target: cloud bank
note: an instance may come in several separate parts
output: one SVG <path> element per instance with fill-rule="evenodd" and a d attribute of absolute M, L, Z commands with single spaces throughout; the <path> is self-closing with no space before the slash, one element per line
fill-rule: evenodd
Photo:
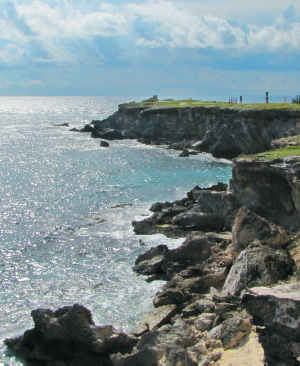
<path fill-rule="evenodd" d="M 242 3 L 235 0 L 197 1 L 177 1 L 163 0 L 135 1 L 117 0 L 108 2 L 69 0 L 60 1 L 56 0 L 12 0 L 4 3 L 0 11 L 0 69 L 22 69 L 32 73 L 41 73 L 52 68 L 77 68 L 78 78 L 85 68 L 94 69 L 101 81 L 101 69 L 111 73 L 113 68 L 122 68 L 128 70 L 146 70 L 154 67 L 163 69 L 173 67 L 173 72 L 182 67 L 190 67 L 199 75 L 208 67 L 218 70 L 233 68 L 248 70 L 277 70 L 281 72 L 295 70 L 300 71 L 295 61 L 300 53 L 300 11 L 295 5 L 276 0 L 271 3 L 278 13 L 271 19 L 267 8 L 255 0 Z M 255 17 L 249 18 L 246 13 L 250 6 L 255 7 L 259 15 L 257 23 Z"/>

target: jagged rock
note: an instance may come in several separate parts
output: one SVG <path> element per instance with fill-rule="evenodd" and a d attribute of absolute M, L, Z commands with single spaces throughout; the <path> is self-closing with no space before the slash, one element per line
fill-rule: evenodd
<path fill-rule="evenodd" d="M 232 234 L 232 241 L 233 247 L 235 251 L 239 252 L 247 248 L 247 247 L 254 239 L 258 239 L 262 242 L 282 247 L 288 244 L 291 239 L 289 234 L 282 228 L 278 226 L 266 219 L 262 217 L 257 215 L 249 210 L 245 205 L 238 212 L 235 220 Z"/>
<path fill-rule="evenodd" d="M 113 326 L 96 326 L 92 319 L 91 312 L 82 306 L 76 304 L 72 306 L 66 306 L 54 311 L 47 309 L 39 309 L 32 311 L 32 317 L 36 327 L 25 332 L 23 336 L 17 338 L 5 340 L 5 344 L 18 355 L 28 361 L 37 362 L 40 364 L 48 364 L 61 361 L 68 365 L 78 365 L 82 364 L 95 365 L 111 365 L 109 354 L 120 352 L 122 353 L 131 351 L 137 342 L 136 338 L 121 332 L 117 332 Z"/>
<path fill-rule="evenodd" d="M 174 305 L 168 305 L 164 306 L 160 306 L 159 308 L 153 309 L 149 312 L 145 314 L 137 328 L 133 330 L 133 334 L 137 336 L 139 336 L 147 332 L 152 331 L 161 327 L 162 325 L 170 323 L 171 317 L 176 313 L 177 309 L 178 308 Z"/>
<path fill-rule="evenodd" d="M 186 318 L 200 314 L 199 313 L 199 311 L 196 305 L 196 302 L 192 302 L 194 303 L 189 304 L 184 308 L 182 310 L 182 317 L 185 318 Z"/>
<path fill-rule="evenodd" d="M 214 311 L 215 307 L 215 305 L 213 301 L 205 299 L 201 299 L 201 300 L 196 301 L 196 305 L 200 313 L 209 313 Z"/>
<path fill-rule="evenodd" d="M 300 282 L 275 286 L 270 288 L 262 287 L 256 287 L 245 293 L 242 298 L 242 302 L 253 317 L 254 323 L 264 327 L 259 330 L 259 338 L 265 353 L 265 362 L 271 365 L 298 365 L 300 353 L 299 351 L 300 335 Z"/>
<path fill-rule="evenodd" d="M 72 128 L 68 130 L 71 132 L 82 132 L 77 128 Z"/>
<path fill-rule="evenodd" d="M 197 318 L 194 322 L 194 324 L 197 330 L 202 332 L 210 330 L 217 315 L 212 313 L 204 313 L 197 317 Z"/>
<path fill-rule="evenodd" d="M 79 131 L 82 132 L 92 132 L 92 134 L 95 130 L 95 128 L 89 124 L 87 124 Z"/>
<path fill-rule="evenodd" d="M 300 229 L 300 183 L 299 179 L 300 169 L 300 161 L 299 157 L 290 157 L 288 158 L 267 161 L 243 158 L 234 161 L 232 168 L 232 178 L 230 182 L 230 190 L 232 193 L 241 204 L 246 206 L 253 212 L 275 223 L 290 231 L 294 231 Z"/>
<path fill-rule="evenodd" d="M 119 111 L 102 121 L 98 121 L 94 124 L 96 128 L 113 128 L 132 132 L 136 136 L 142 137 L 150 142 L 159 142 L 164 141 L 173 147 L 176 143 L 180 143 L 180 149 L 186 148 L 198 141 L 194 147 L 199 151 L 209 152 L 218 157 L 234 157 L 244 154 L 252 154 L 270 149 L 272 140 L 285 136 L 299 134 L 299 111 L 283 110 L 237 110 L 228 108 L 210 107 L 196 107 L 165 108 L 157 106 L 154 109 L 151 105 L 142 107 L 132 104 L 119 106 Z"/>
<path fill-rule="evenodd" d="M 226 219 L 229 214 L 237 208 L 238 203 L 232 194 L 228 192 L 222 192 L 203 190 L 199 193 L 198 200 L 198 205 L 186 212 L 180 214 L 174 217 L 173 223 L 178 226 L 189 227 L 191 226 L 200 230 L 210 231 L 211 229 L 216 230 L 222 230 L 226 222 Z"/>
<path fill-rule="evenodd" d="M 101 133 L 101 137 L 104 139 L 111 140 L 119 140 L 123 139 L 123 135 L 122 132 L 116 129 L 106 129 Z"/>
<path fill-rule="evenodd" d="M 190 266 L 173 276 L 171 280 L 165 285 L 161 291 L 156 294 L 153 301 L 155 307 L 161 304 L 181 304 L 191 299 L 194 294 L 203 294 L 208 292 L 211 287 L 220 288 L 223 286 L 230 267 L 232 265 L 233 259 L 231 252 L 220 252 L 215 254 L 202 263 L 196 265 Z"/>
<path fill-rule="evenodd" d="M 163 203 L 161 202 L 157 202 L 153 204 L 152 204 L 149 210 L 152 212 L 162 211 L 163 209 L 172 207 L 172 203 L 168 202 Z"/>
<path fill-rule="evenodd" d="M 179 157 L 189 157 L 190 155 L 190 153 L 188 149 L 184 149 L 179 155 Z"/>
<path fill-rule="evenodd" d="M 201 191 L 205 190 L 221 192 L 225 192 L 228 188 L 228 185 L 224 183 L 220 182 L 217 183 L 217 184 L 207 188 L 200 188 L 199 186 L 195 186 L 192 190 L 187 193 L 187 197 L 192 200 L 194 201 L 198 201 Z"/>
<path fill-rule="evenodd" d="M 221 325 L 220 339 L 221 339 L 224 350 L 237 346 L 241 340 L 251 332 L 252 325 L 250 316 L 246 312 L 242 313 L 234 312 L 226 314 L 227 318 Z"/>
<path fill-rule="evenodd" d="M 188 266 L 192 265 L 195 263 L 200 263 L 204 261 L 211 256 L 211 244 L 205 236 L 201 236 L 189 235 L 181 246 L 178 248 L 170 250 L 166 253 L 165 253 L 162 265 L 162 270 L 164 271 L 168 278 L 171 278 L 174 274 L 179 272 Z"/>
<path fill-rule="evenodd" d="M 158 245 L 157 247 L 149 249 L 146 253 L 139 255 L 135 262 L 135 267 L 134 265 L 133 270 L 139 273 L 144 274 L 152 274 L 162 272 L 162 264 L 165 256 L 168 251 L 168 247 L 165 245 Z"/>
<path fill-rule="evenodd" d="M 162 291 L 163 292 L 158 292 L 155 296 L 153 300 L 153 303 L 155 307 L 160 307 L 164 305 L 173 304 L 179 304 L 183 303 L 186 299 L 186 298 L 183 293 L 183 292 L 178 289 L 167 288 Z"/>
<path fill-rule="evenodd" d="M 282 279 L 285 279 L 288 275 L 292 274 L 294 262 L 289 253 L 289 252 L 281 248 L 266 246 L 257 241 L 252 243 L 242 252 L 233 265 L 226 279 L 222 292 L 228 295 L 235 296 L 239 296 L 241 292 L 245 287 L 262 286 L 273 284 Z"/>
<path fill-rule="evenodd" d="M 114 366 L 156 366 L 163 362 L 163 364 L 171 366 L 174 359 L 175 354 L 183 349 L 192 346 L 195 333 L 192 327 L 186 324 L 179 318 L 173 325 L 173 327 L 165 329 L 163 327 L 157 330 L 143 334 L 132 353 L 124 356 L 120 354 L 112 355 L 111 358 Z M 187 363 L 186 365 L 191 365 L 193 364 Z M 188 358 L 186 362 L 190 362 Z M 172 352 L 169 351 L 172 347 Z"/>
<path fill-rule="evenodd" d="M 240 305 L 240 301 L 238 300 L 233 301 L 233 299 L 226 299 L 228 300 L 232 300 L 229 302 L 219 302 L 221 301 L 216 302 L 214 310 L 214 313 L 218 316 L 222 316 L 223 319 L 223 315 L 229 312 L 235 311 Z"/>

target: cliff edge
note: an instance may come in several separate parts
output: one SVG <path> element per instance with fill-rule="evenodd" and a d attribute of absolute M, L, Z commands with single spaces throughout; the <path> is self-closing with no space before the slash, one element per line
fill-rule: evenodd
<path fill-rule="evenodd" d="M 192 107 L 166 107 L 129 104 L 127 105 L 120 105 L 118 111 L 106 119 L 99 121 L 93 121 L 94 128 L 93 137 L 103 137 L 108 130 L 113 130 L 121 132 L 120 138 L 139 139 L 143 142 L 158 144 L 167 144 L 171 147 L 183 150 L 190 147 L 199 152 L 207 152 L 216 157 L 233 158 L 243 154 L 253 154 L 268 150 L 272 147 L 272 140 L 300 134 L 300 110 L 284 109 L 246 109 L 196 106 Z"/>

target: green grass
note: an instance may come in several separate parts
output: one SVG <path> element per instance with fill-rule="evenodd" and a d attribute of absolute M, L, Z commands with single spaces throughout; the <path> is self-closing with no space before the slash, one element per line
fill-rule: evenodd
<path fill-rule="evenodd" d="M 132 107 L 138 107 L 161 108 L 188 107 L 216 107 L 238 109 L 287 109 L 300 110 L 300 104 L 286 103 L 271 103 L 267 104 L 263 103 L 239 104 L 231 104 L 227 102 L 208 101 L 194 100 L 191 101 L 187 100 L 160 100 L 162 101 L 150 102 L 142 102 L 138 103 L 134 102 L 121 104 L 121 107 L 125 108 Z"/>
<path fill-rule="evenodd" d="M 274 150 L 268 151 L 261 153 L 240 157 L 237 159 L 249 159 L 265 161 L 269 161 L 271 160 L 284 158 L 292 156 L 299 156 L 299 160 L 300 158 L 300 145 L 296 146 L 288 146 L 284 147 Z M 300 140 L 300 136 L 297 136 L 298 140 Z"/>

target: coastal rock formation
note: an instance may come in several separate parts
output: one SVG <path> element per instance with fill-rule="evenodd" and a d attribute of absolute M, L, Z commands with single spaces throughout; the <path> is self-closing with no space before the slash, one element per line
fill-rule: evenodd
<path fill-rule="evenodd" d="M 265 352 L 265 361 L 271 365 L 297 365 L 300 360 L 300 345 L 299 320 L 300 316 L 299 283 L 293 284 L 288 282 L 297 279 L 295 272 L 299 260 L 295 262 L 289 249 L 299 246 L 300 212 L 299 176 L 300 159 L 295 157 L 272 160 L 261 160 L 257 158 L 237 158 L 233 163 L 233 175 L 229 187 L 220 183 L 207 189 L 196 187 L 191 190 L 184 199 L 165 203 L 157 202 L 151 206 L 152 216 L 140 222 L 133 222 L 135 232 L 146 234 L 161 232 L 173 236 L 186 236 L 186 240 L 178 248 L 170 249 L 163 244 L 149 250 L 138 257 L 133 268 L 136 272 L 152 276 L 147 281 L 164 278 L 167 282 L 153 298 L 154 307 L 143 319 L 132 336 L 117 331 L 111 326 L 97 327 L 93 322 L 89 311 L 81 306 L 65 307 L 56 311 L 41 309 L 32 312 L 35 328 L 18 338 L 4 341 L 10 348 L 28 360 L 49 366 L 58 362 L 60 366 L 86 364 L 91 365 L 138 366 L 177 365 L 188 366 L 209 365 L 219 360 L 226 351 L 246 341 L 255 330 L 255 323 L 258 327 L 259 337 Z M 270 287 L 256 287 L 276 285 L 279 281 L 286 281 L 285 285 Z M 202 224 L 196 217 L 206 217 Z"/>
<path fill-rule="evenodd" d="M 258 241 L 253 241 L 239 256 L 233 265 L 226 279 L 223 290 L 227 294 L 225 295 L 238 296 L 245 288 L 257 286 L 266 286 L 277 283 L 278 281 L 286 278 L 293 273 L 294 262 L 291 257 L 288 251 L 281 248 L 262 244 Z"/>
<path fill-rule="evenodd" d="M 270 288 L 262 287 L 256 287 L 252 289 L 244 294 L 242 300 L 247 309 L 253 316 L 253 322 L 264 327 L 259 330 L 259 339 L 263 346 L 265 353 L 265 362 L 271 365 L 299 365 L 300 359 L 300 287 L 299 282 L 288 284 L 275 286 Z"/>
<path fill-rule="evenodd" d="M 291 231 L 294 231 L 300 228 L 300 161 L 299 157 L 289 157 L 281 159 L 270 160 L 243 158 L 238 159 L 233 162 L 232 171 L 232 178 L 230 182 L 230 190 L 236 199 L 242 204 L 255 213 Z"/>
<path fill-rule="evenodd" d="M 245 206 L 240 208 L 237 214 L 232 231 L 232 244 L 235 251 L 240 252 L 248 247 L 248 246 L 253 240 L 255 238 L 263 242 L 282 247 L 286 246 L 290 242 L 291 238 L 289 234 L 282 228 L 276 225 L 270 221 L 262 217 L 257 215 L 252 212 Z"/>
<path fill-rule="evenodd" d="M 300 133 L 300 112 L 293 110 L 275 110 L 268 109 L 264 110 L 236 109 L 216 107 L 182 107 L 174 108 L 145 106 L 137 106 L 133 104 L 119 105 L 119 110 L 104 120 L 91 122 L 99 133 L 108 128 L 116 129 L 122 131 L 125 138 L 140 138 L 144 141 L 168 144 L 173 148 L 175 143 L 180 143 L 180 149 L 185 150 L 193 146 L 196 150 L 210 153 L 214 156 L 232 158 L 242 154 L 251 154 L 260 152 L 270 149 L 272 140 L 283 137 L 296 135 Z"/>
<path fill-rule="evenodd" d="M 218 182 L 218 185 L 203 189 L 196 187 L 187 193 L 187 197 L 181 200 L 174 201 L 173 203 L 167 202 L 163 203 L 157 202 L 149 210 L 155 213 L 151 217 L 139 222 L 137 221 L 132 222 L 134 230 L 137 234 L 148 234 L 161 233 L 171 237 L 180 237 L 188 235 L 188 233 L 196 231 L 222 231 L 224 227 L 231 229 L 233 223 L 235 211 L 240 207 L 239 203 L 231 193 L 226 191 L 227 185 Z"/>
<path fill-rule="evenodd" d="M 28 361 L 42 365 L 49 365 L 53 362 L 60 362 L 59 365 L 112 365 L 109 356 L 112 353 L 125 353 L 131 351 L 137 342 L 136 337 L 117 331 L 112 325 L 102 326 L 96 326 L 92 319 L 91 312 L 82 306 L 76 304 L 72 306 L 66 306 L 54 311 L 47 309 L 39 309 L 32 311 L 32 317 L 36 327 L 27 331 L 21 337 L 5 340 L 5 344 L 18 355 Z"/>
<path fill-rule="evenodd" d="M 207 231 L 212 230 L 222 230 L 225 225 L 227 217 L 238 207 L 238 203 L 232 194 L 228 192 L 206 191 L 204 190 L 200 192 L 198 199 L 198 204 L 196 205 L 190 210 L 186 212 L 180 213 L 173 218 L 173 222 L 176 226 L 185 228 L 188 227 L 193 227 L 194 229 Z"/>
<path fill-rule="evenodd" d="M 165 255 L 168 251 L 169 250 L 167 246 L 165 245 L 160 245 L 155 248 L 152 248 L 145 253 L 140 255 L 136 260 L 133 269 L 135 271 L 142 274 L 151 274 L 158 273 L 162 272 L 162 266 Z"/>

